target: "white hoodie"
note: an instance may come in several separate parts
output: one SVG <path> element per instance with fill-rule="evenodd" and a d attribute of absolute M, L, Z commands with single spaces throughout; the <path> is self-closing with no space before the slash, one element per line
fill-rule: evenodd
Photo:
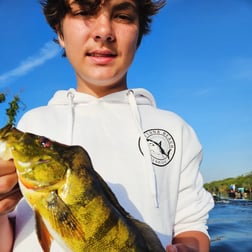
<path fill-rule="evenodd" d="M 53 140 L 70 145 L 80 145 L 86 149 L 90 156 L 95 170 L 99 173 L 112 189 L 121 204 L 132 216 L 149 224 L 157 233 L 164 247 L 171 242 L 173 236 L 185 231 L 196 230 L 201 231 L 207 234 L 207 228 L 206 224 L 209 210 L 213 207 L 213 201 L 211 195 L 203 189 L 202 177 L 199 171 L 199 167 L 202 156 L 202 149 L 192 128 L 174 113 L 157 109 L 153 98 L 150 93 L 143 89 L 127 90 L 111 94 L 104 97 L 98 98 L 71 89 L 67 91 L 58 91 L 46 106 L 34 109 L 25 114 L 19 123 L 18 128 L 25 131 L 45 136 Z M 36 235 L 32 212 L 23 199 L 16 208 L 16 239 L 14 251 L 41 251 Z M 54 243 L 52 251 L 60 251 L 58 245 Z"/>

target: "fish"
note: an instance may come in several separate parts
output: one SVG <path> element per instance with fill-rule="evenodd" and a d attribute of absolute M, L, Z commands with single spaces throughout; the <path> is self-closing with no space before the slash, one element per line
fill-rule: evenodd
<path fill-rule="evenodd" d="M 54 239 L 65 251 L 84 252 L 82 251 L 93 252 L 99 251 L 108 252 L 166 252 L 154 230 L 147 224 L 132 217 L 120 204 L 115 195 L 107 184 L 93 167 L 91 159 L 86 150 L 82 146 L 67 145 L 54 141 L 44 136 L 41 136 L 26 132 L 21 131 L 12 125 L 7 125 L 0 130 L 0 158 L 7 160 L 13 159 L 16 167 L 21 191 L 26 200 L 34 211 L 37 236 L 41 247 L 44 252 L 49 252 Z"/>

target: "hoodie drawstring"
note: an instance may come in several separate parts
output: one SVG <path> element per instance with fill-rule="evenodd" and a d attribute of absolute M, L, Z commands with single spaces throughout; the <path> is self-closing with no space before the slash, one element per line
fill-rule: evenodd
<path fill-rule="evenodd" d="M 73 140 L 73 135 L 74 119 L 75 115 L 73 114 L 75 113 L 74 108 L 74 92 L 73 94 L 72 90 L 69 90 L 67 94 L 67 98 L 68 98 L 70 102 L 69 103 L 70 117 L 69 134 L 66 135 L 69 136 L 68 142 L 70 146 L 71 144 L 72 146 Z"/>
<path fill-rule="evenodd" d="M 138 108 L 134 92 L 133 90 L 129 90 L 127 93 L 129 104 L 136 122 L 137 127 L 140 134 L 140 138 L 141 138 L 143 144 L 141 146 L 146 165 L 146 171 L 148 174 L 149 179 L 151 188 L 151 192 L 153 196 L 154 202 L 154 207 L 159 208 L 158 194 L 157 191 L 157 180 L 155 170 L 152 164 L 151 156 L 148 142 L 143 132 L 142 125 L 141 117 Z"/>

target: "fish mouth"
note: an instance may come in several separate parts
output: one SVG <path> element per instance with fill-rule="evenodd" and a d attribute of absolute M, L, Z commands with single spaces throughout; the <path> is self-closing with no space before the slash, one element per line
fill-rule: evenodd
<path fill-rule="evenodd" d="M 8 160 L 12 159 L 12 154 L 11 149 L 7 147 L 7 145 L 5 141 L 0 141 L 0 157 L 4 160 Z"/>
<path fill-rule="evenodd" d="M 16 162 L 17 166 L 25 170 L 23 171 L 19 171 L 19 174 L 22 175 L 26 174 L 33 171 L 33 167 L 36 167 L 34 166 L 46 163 L 49 163 L 50 161 L 49 159 L 43 160 L 39 159 L 41 160 L 35 161 L 26 161 L 28 162 L 17 160 Z"/>
<path fill-rule="evenodd" d="M 40 172 L 47 168 L 43 165 L 51 162 L 51 160 L 49 159 L 40 159 L 38 160 L 26 161 L 16 160 L 15 163 L 17 168 L 17 172 L 19 180 L 23 186 L 27 189 L 30 189 L 36 191 L 42 191 L 45 189 L 51 188 L 52 187 L 59 182 L 59 180 L 50 177 L 50 173 L 46 177 L 44 173 L 41 176 Z"/>
<path fill-rule="evenodd" d="M 2 141 L 0 141 L 0 156 L 3 157 L 3 156 L 6 151 L 6 142 Z"/>

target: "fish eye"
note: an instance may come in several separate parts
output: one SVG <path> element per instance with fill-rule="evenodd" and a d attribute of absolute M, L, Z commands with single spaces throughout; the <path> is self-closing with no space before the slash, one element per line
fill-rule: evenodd
<path fill-rule="evenodd" d="M 49 139 L 44 137 L 40 137 L 39 140 L 40 145 L 44 147 L 45 148 L 50 148 L 52 144 L 52 143 Z"/>

